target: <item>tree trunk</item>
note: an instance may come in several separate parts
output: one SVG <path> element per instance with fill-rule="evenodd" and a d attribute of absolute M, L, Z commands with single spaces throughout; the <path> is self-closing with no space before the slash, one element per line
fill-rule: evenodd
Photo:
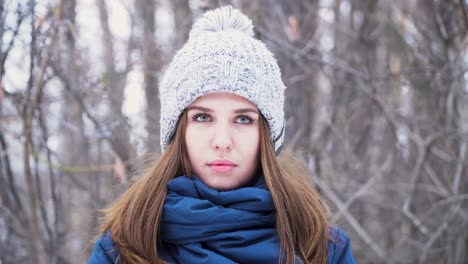
<path fill-rule="evenodd" d="M 140 24 L 143 32 L 143 37 L 141 45 L 143 66 L 145 96 L 147 108 L 145 113 L 146 119 L 146 127 L 148 135 L 146 142 L 146 151 L 151 152 L 158 152 L 160 148 L 159 140 L 160 136 L 159 126 L 160 112 L 160 103 L 158 97 L 158 73 L 161 67 L 161 58 L 159 49 L 156 44 L 155 27 L 155 22 L 156 2 L 152 0 L 137 0 L 135 2 Z"/>
<path fill-rule="evenodd" d="M 124 91 L 126 84 L 127 75 L 130 65 L 126 65 L 125 69 L 121 71 L 117 71 L 115 62 L 114 41 L 109 25 L 107 6 L 105 0 L 98 0 L 97 4 L 100 16 L 102 32 L 103 59 L 105 68 L 104 85 L 106 89 L 109 102 L 109 110 L 106 116 L 107 116 L 110 121 L 107 128 L 112 132 L 111 141 L 111 147 L 115 154 L 121 161 L 126 162 L 126 167 L 127 171 L 131 171 L 130 159 L 135 156 L 135 152 L 131 144 L 127 119 L 122 111 L 122 107 L 124 100 Z"/>

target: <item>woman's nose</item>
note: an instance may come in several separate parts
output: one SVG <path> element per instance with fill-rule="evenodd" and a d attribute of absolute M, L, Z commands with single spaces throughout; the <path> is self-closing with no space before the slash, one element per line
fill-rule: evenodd
<path fill-rule="evenodd" d="M 212 146 L 215 150 L 224 151 L 228 151 L 232 149 L 232 133 L 231 129 L 232 129 L 228 123 L 224 122 L 220 122 L 214 126 L 213 136 L 212 141 Z"/>

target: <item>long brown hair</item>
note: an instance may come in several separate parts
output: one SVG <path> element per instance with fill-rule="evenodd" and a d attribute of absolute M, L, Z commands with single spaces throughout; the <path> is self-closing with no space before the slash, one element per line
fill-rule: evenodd
<path fill-rule="evenodd" d="M 260 164 L 268 187 L 271 193 L 277 213 L 276 226 L 281 245 L 281 256 L 285 263 L 294 263 L 296 255 L 300 257 L 304 263 L 326 263 L 327 257 L 328 229 L 328 210 L 315 189 L 308 179 L 306 170 L 290 155 L 284 151 L 277 160 L 270 138 L 270 134 L 267 122 L 261 116 L 260 121 Z M 162 210 L 167 190 L 167 183 L 175 177 L 182 175 L 190 175 L 190 165 L 185 145 L 185 131 L 187 120 L 187 115 L 185 111 L 181 117 L 173 139 L 156 163 L 121 196 L 110 208 L 103 210 L 104 214 L 100 235 L 104 234 L 107 230 L 111 230 L 112 239 L 119 251 L 118 262 L 129 263 L 165 263 L 158 255 L 159 224 L 161 220 Z"/>

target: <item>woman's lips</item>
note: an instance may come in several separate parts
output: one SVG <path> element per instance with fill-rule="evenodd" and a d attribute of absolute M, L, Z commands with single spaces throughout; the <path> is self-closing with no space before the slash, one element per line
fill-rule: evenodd
<path fill-rule="evenodd" d="M 208 164 L 209 167 L 214 171 L 220 173 L 229 172 L 233 170 L 237 165 L 230 161 L 226 160 L 216 160 L 209 163 Z"/>

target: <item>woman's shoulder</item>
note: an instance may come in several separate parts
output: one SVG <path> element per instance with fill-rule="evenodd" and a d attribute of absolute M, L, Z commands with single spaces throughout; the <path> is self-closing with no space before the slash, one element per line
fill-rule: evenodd
<path fill-rule="evenodd" d="M 328 257 L 327 264 L 352 264 L 356 263 L 351 250 L 351 243 L 349 238 L 343 230 L 336 226 L 331 226 L 329 230 L 330 238 L 328 244 Z M 92 253 L 89 260 L 88 264 L 105 263 L 113 264 L 116 263 L 116 257 L 118 254 L 117 252 L 111 236 L 111 231 L 109 230 L 103 235 L 97 239 Z"/>
<path fill-rule="evenodd" d="M 106 233 L 97 239 L 92 253 L 89 260 L 88 264 L 113 264 L 117 263 L 117 257 L 119 254 L 118 250 L 112 239 L 110 229 Z M 169 254 L 166 245 L 160 244 L 158 250 L 159 257 L 166 261 L 172 263 L 176 263 Z"/>
<path fill-rule="evenodd" d="M 114 264 L 116 261 L 116 255 L 117 257 L 116 249 L 113 242 L 112 243 L 111 232 L 109 229 L 106 233 L 97 239 L 92 253 L 89 260 L 88 264 L 103 263 L 110 263 Z"/>
<path fill-rule="evenodd" d="M 351 250 L 351 243 L 349 238 L 343 230 L 336 226 L 331 226 L 329 230 L 330 238 L 328 244 L 328 257 L 327 264 L 352 264 L 356 263 Z"/>

